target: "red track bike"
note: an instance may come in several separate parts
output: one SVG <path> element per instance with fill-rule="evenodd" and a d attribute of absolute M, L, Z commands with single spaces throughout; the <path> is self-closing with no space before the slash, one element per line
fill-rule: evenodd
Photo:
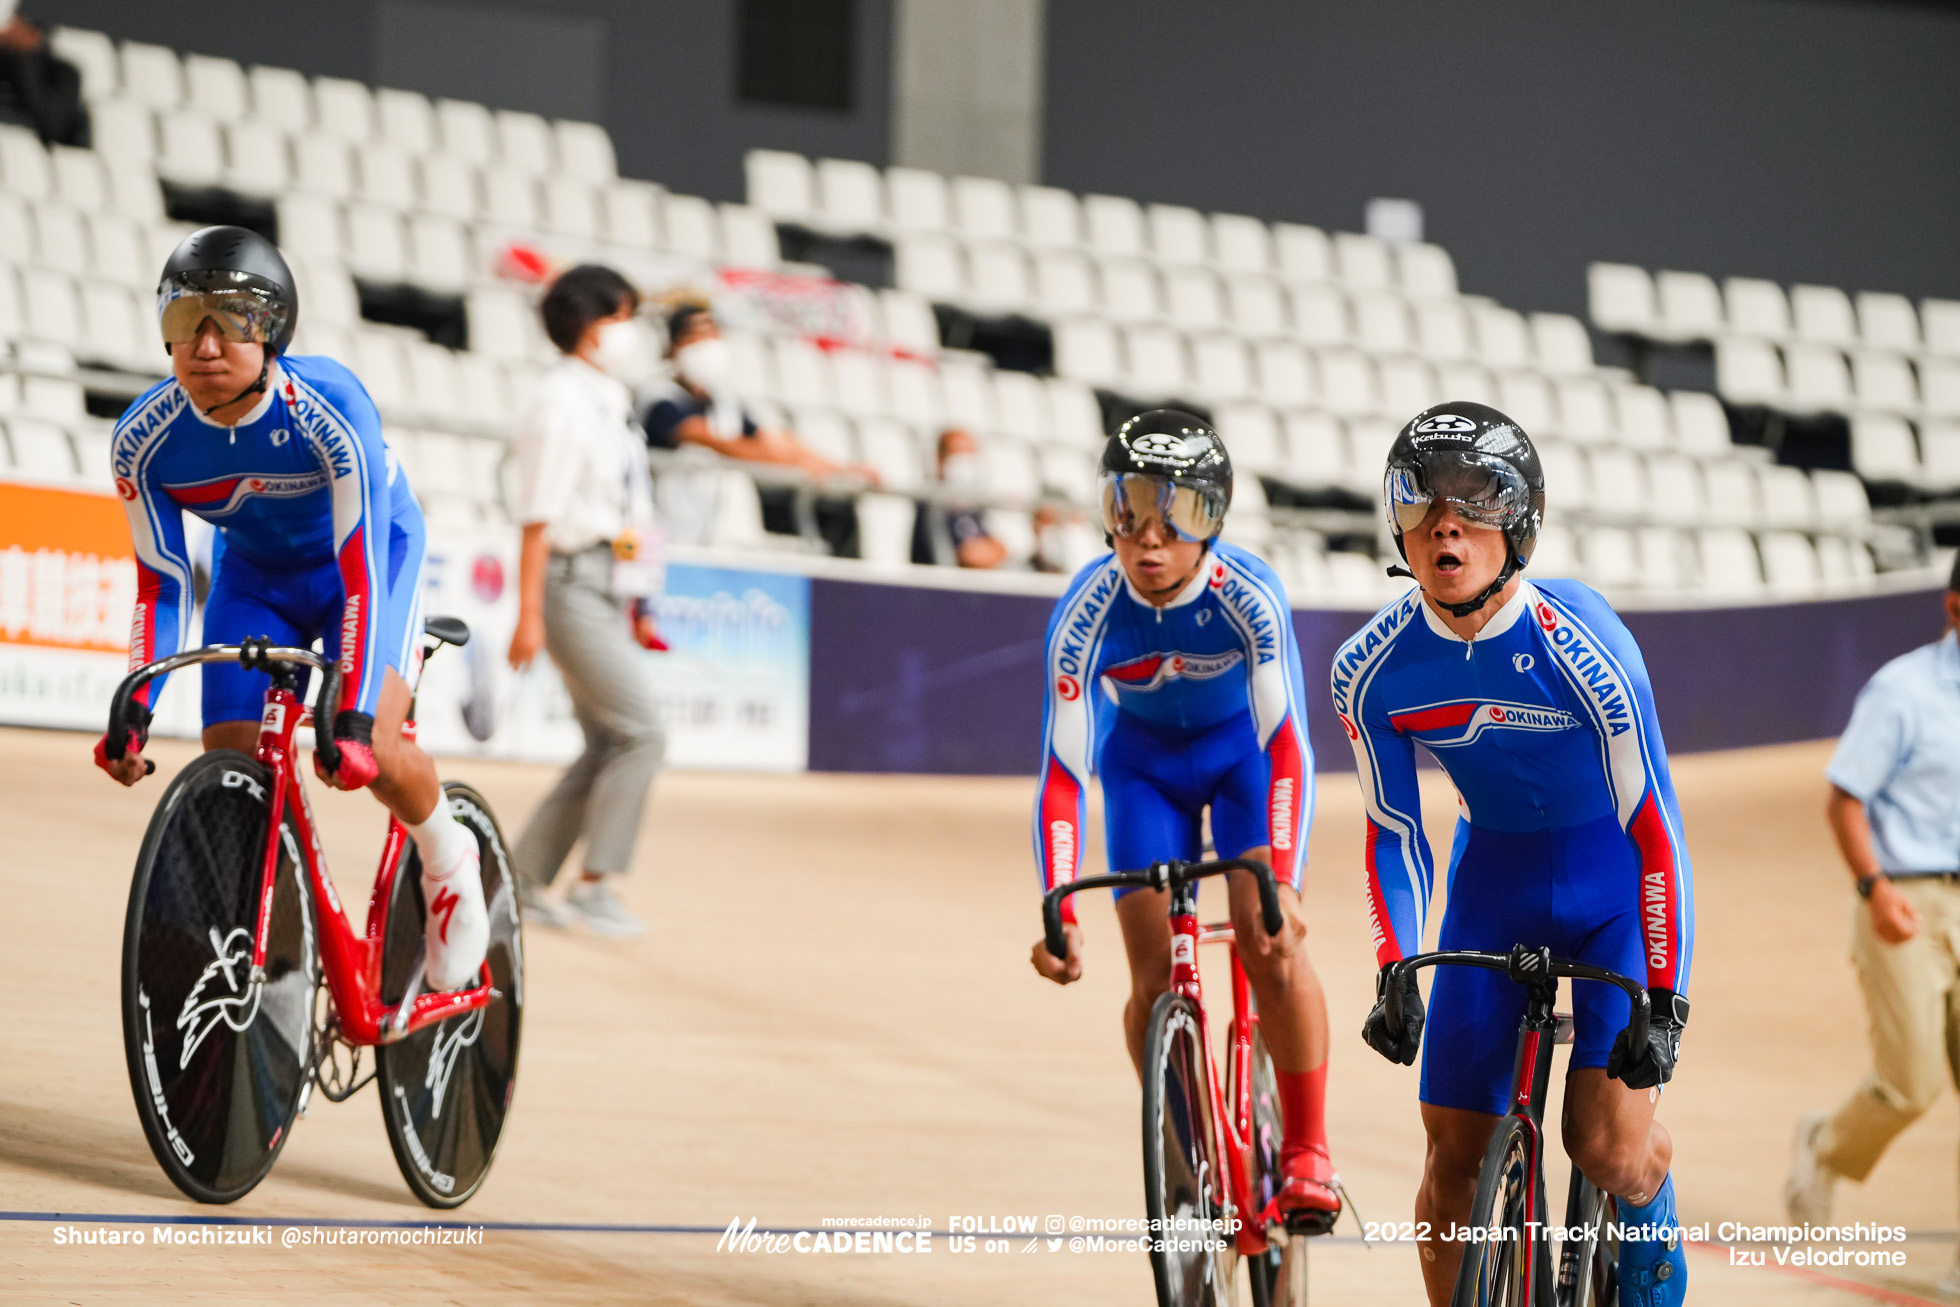
<path fill-rule="evenodd" d="M 478 1190 L 494 1157 L 514 1093 L 523 1000 L 522 940 L 512 877 L 501 831 L 486 800 L 466 784 L 444 783 L 444 800 L 477 840 L 491 928 L 488 956 L 472 988 L 426 993 L 419 857 L 399 820 L 389 822 L 363 931 L 354 930 L 329 874 L 297 763 L 294 735 L 311 720 L 300 699 L 306 667 L 320 672 L 319 704 L 337 702 L 339 670 L 318 653 L 259 640 L 180 653 L 136 670 L 119 686 L 110 715 L 108 753 L 120 758 L 132 695 L 150 679 L 192 664 L 233 660 L 271 676 L 254 757 L 219 749 L 202 754 L 174 778 L 151 820 L 137 860 L 124 932 L 122 1003 L 128 1068 L 139 1120 L 160 1166 L 184 1193 L 202 1202 L 231 1203 L 266 1176 L 314 1088 L 337 1103 L 378 1076 L 386 1131 L 400 1170 L 415 1196 L 433 1208 L 457 1207 Z M 428 651 L 470 638 L 462 621 L 434 617 L 427 622 Z M 362 1077 L 363 1051 L 371 1047 L 376 1067 Z"/>
<path fill-rule="evenodd" d="M 1161 1307 L 1220 1307 L 1237 1301 L 1237 1263 L 1245 1260 L 1254 1307 L 1305 1304 L 1307 1293 L 1306 1236 L 1328 1233 L 1333 1221 L 1289 1228 L 1278 1214 L 1282 1117 L 1274 1074 L 1231 924 L 1200 925 L 1195 914 L 1199 880 L 1240 869 L 1258 880 L 1263 927 L 1272 935 L 1284 925 L 1274 875 L 1263 861 L 1236 859 L 1194 863 L 1158 862 L 1145 869 L 1087 877 L 1053 888 L 1042 899 L 1046 947 L 1058 959 L 1068 954 L 1059 905 L 1068 895 L 1089 889 L 1127 885 L 1171 892 L 1172 980 L 1150 1014 L 1143 1070 L 1143 1146 L 1153 1274 Z M 1226 944 L 1229 954 L 1233 1010 L 1227 1033 L 1223 1084 L 1214 1057 L 1197 964 L 1198 944 Z"/>

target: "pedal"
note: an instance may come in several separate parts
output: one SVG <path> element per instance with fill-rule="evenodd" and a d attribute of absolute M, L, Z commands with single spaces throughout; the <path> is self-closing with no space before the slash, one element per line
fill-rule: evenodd
<path fill-rule="evenodd" d="M 1555 1013 L 1556 1024 L 1555 1045 L 1571 1045 L 1575 1039 L 1575 1022 L 1573 1014 L 1563 1012 Z"/>

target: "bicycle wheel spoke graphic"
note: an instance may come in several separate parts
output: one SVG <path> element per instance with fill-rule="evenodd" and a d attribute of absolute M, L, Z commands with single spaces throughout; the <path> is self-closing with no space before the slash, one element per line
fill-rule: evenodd
<path fill-rule="evenodd" d="M 1274 1071 L 1262 1032 L 1254 1030 L 1251 1064 L 1252 1135 L 1249 1160 L 1253 1169 L 1250 1201 L 1255 1213 L 1264 1210 L 1275 1199 L 1281 1179 L 1280 1163 L 1283 1134 L 1283 1121 Z M 1246 1258 L 1253 1307 L 1303 1307 L 1307 1300 L 1307 1239 L 1303 1236 L 1288 1236 L 1276 1229 L 1268 1233 L 1275 1241 L 1264 1254 Z"/>
<path fill-rule="evenodd" d="M 1219 1167 L 1200 1029 L 1194 1004 L 1176 994 L 1161 995 L 1152 1011 L 1146 1046 L 1143 1109 L 1147 1214 L 1154 1224 L 1151 1239 L 1173 1241 L 1150 1252 L 1159 1301 L 1165 1307 L 1232 1303 L 1234 1254 L 1174 1246 L 1217 1240 L 1219 1232 L 1200 1223 L 1222 1219 L 1226 1204 L 1224 1178 Z"/>
<path fill-rule="evenodd" d="M 379 1049 L 378 1065 L 383 1114 L 390 1142 L 405 1180 L 421 1201 L 439 1209 L 458 1206 L 476 1192 L 491 1166 L 514 1093 L 523 996 L 523 955 L 515 889 L 502 836 L 487 803 L 471 788 L 454 782 L 445 785 L 445 801 L 478 841 L 490 928 L 488 955 L 492 986 L 499 993 L 486 1008 L 438 1023 Z M 396 1004 L 406 989 L 422 937 L 425 910 L 420 889 L 420 863 L 411 845 L 395 880 L 385 933 L 382 986 L 384 1001 Z"/>
<path fill-rule="evenodd" d="M 269 769 L 237 752 L 217 751 L 198 757 L 170 786 L 151 821 L 135 870 L 124 936 L 123 1011 L 127 1063 L 140 1123 L 161 1166 L 180 1190 L 203 1202 L 229 1202 L 249 1191 L 269 1170 L 287 1136 L 310 1070 L 312 1014 L 318 971 L 312 910 L 291 819 L 283 821 L 263 985 L 249 982 L 272 782 Z"/>
<path fill-rule="evenodd" d="M 1567 1240 L 1561 1249 L 1558 1291 L 1560 1307 L 1617 1307 L 1619 1300 L 1617 1274 L 1618 1240 L 1612 1237 L 1609 1226 L 1617 1220 L 1615 1199 L 1592 1186 L 1575 1166 L 1572 1173 L 1565 1223 L 1566 1230 L 1584 1230 L 1586 1236 Z"/>
<path fill-rule="evenodd" d="M 1452 1300 L 1454 1307 L 1512 1307 L 1525 1301 L 1527 1279 L 1544 1260 L 1530 1254 L 1539 1244 L 1526 1241 L 1526 1222 L 1537 1218 L 1533 1198 L 1538 1181 L 1527 1123 L 1514 1116 L 1504 1118 L 1496 1129 L 1482 1165 L 1469 1225 L 1478 1235 L 1465 1249 Z M 1549 1287 L 1542 1276 L 1534 1301 L 1550 1305 Z"/>

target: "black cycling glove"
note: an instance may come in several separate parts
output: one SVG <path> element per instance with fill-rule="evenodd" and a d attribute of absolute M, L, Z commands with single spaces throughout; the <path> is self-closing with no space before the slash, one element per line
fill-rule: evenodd
<path fill-rule="evenodd" d="M 1392 1023 L 1390 1016 L 1387 987 L 1390 968 L 1384 967 L 1377 974 L 1378 999 L 1365 1021 L 1362 1033 L 1365 1042 L 1388 1060 L 1405 1065 L 1413 1065 L 1419 1048 L 1426 1019 L 1425 1009 L 1415 972 L 1411 970 L 1399 971 L 1395 984 L 1400 1020 Z"/>
<path fill-rule="evenodd" d="M 1686 998 L 1669 989 L 1655 988 L 1649 990 L 1651 1017 L 1646 1044 L 1636 1047 L 1629 1040 L 1629 1031 L 1623 1029 L 1616 1038 L 1609 1055 L 1608 1073 L 1633 1089 L 1647 1089 L 1666 1083 L 1671 1079 L 1679 1056 L 1680 1038 L 1688 1016 L 1689 1004 Z"/>

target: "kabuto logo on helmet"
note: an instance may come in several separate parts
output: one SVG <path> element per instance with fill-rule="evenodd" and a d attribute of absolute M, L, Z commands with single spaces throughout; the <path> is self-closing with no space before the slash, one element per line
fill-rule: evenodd
<path fill-rule="evenodd" d="M 1470 417 L 1455 413 L 1445 413 L 1432 416 L 1415 425 L 1413 431 L 1414 435 L 1443 434 L 1455 436 L 1468 435 L 1477 431 L 1478 423 Z"/>
<path fill-rule="evenodd" d="M 1209 441 L 1171 433 L 1151 433 L 1131 441 L 1130 449 L 1141 460 L 1159 460 L 1181 464 L 1189 463 L 1203 456 L 1211 447 Z"/>

